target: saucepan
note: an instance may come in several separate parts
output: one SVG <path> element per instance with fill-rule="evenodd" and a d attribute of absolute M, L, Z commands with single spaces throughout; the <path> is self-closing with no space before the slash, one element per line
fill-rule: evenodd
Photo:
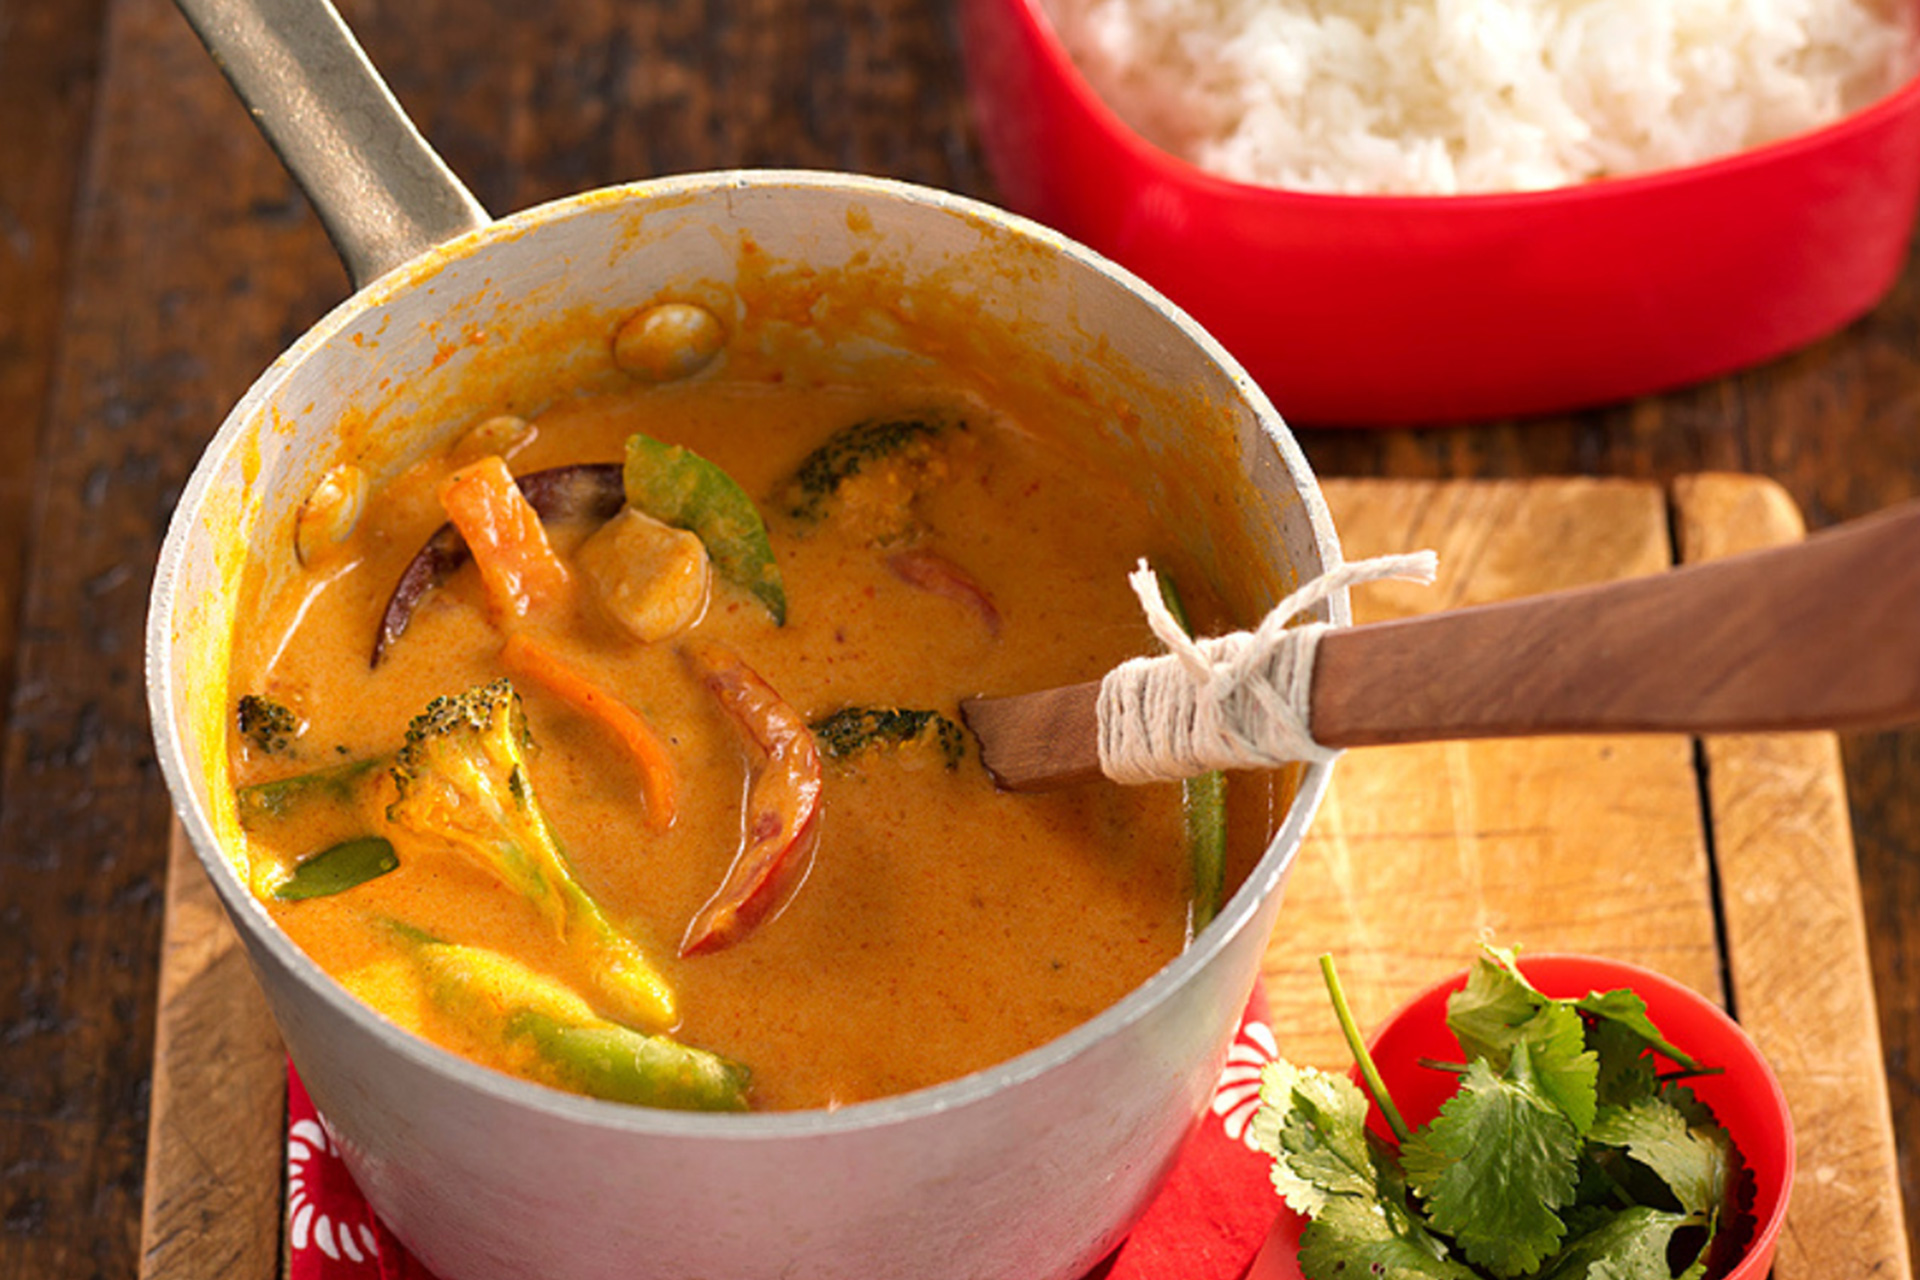
<path fill-rule="evenodd" d="M 948 1085 L 835 1110 L 717 1116 L 648 1110 L 559 1093 L 483 1069 L 397 1030 L 347 994 L 279 931 L 236 873 L 238 831 L 227 760 L 228 658 L 246 620 L 237 587 L 248 573 L 274 573 L 301 498 L 341 459 L 382 475 L 444 442 L 458 404 L 526 402 L 603 362 L 613 319 L 671 286 L 727 292 L 745 271 L 787 268 L 883 294 L 954 300 L 951 316 L 894 307 L 866 333 L 852 316 L 850 350 L 911 342 L 915 324 L 1007 334 L 1064 385 L 1098 386 L 1125 405 L 1143 455 L 1197 468 L 1211 483 L 1210 520 L 1178 525 L 1205 540 L 1232 523 L 1264 591 L 1311 577 L 1340 560 L 1331 523 L 1306 461 L 1268 400 L 1218 344 L 1149 286 L 1039 225 L 953 195 L 859 176 L 781 172 L 715 172 L 598 190 L 492 221 L 411 128 L 336 15 L 319 0 L 180 0 L 185 11 L 310 196 L 347 264 L 357 289 L 265 371 L 220 428 L 183 494 L 158 563 L 148 635 L 150 704 L 159 757 L 181 822 L 249 953 L 293 1060 L 371 1204 L 424 1264 L 450 1280 L 489 1276 L 1074 1278 L 1111 1251 L 1141 1212 L 1206 1104 L 1256 975 L 1291 860 L 1329 779 L 1326 765 L 1304 768 L 1270 847 L 1213 924 L 1177 959 L 1105 1013 L 1042 1048 Z M 1347 621 L 1343 595 L 1320 616 Z"/>

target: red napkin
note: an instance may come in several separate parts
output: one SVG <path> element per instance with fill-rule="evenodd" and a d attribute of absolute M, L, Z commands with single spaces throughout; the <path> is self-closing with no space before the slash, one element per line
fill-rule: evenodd
<path fill-rule="evenodd" d="M 1256 989 L 1236 1036 L 1209 1112 L 1188 1142 L 1166 1186 L 1127 1240 L 1089 1274 L 1088 1280 L 1243 1280 L 1276 1218 L 1279 1202 L 1269 1182 L 1270 1160 L 1249 1145 L 1246 1132 L 1257 1104 L 1260 1068 L 1277 1055 L 1263 994 Z M 371 1211 L 337 1153 L 324 1121 L 318 1115 L 296 1073 L 289 1067 L 287 1206 L 290 1280 L 434 1280 Z"/>

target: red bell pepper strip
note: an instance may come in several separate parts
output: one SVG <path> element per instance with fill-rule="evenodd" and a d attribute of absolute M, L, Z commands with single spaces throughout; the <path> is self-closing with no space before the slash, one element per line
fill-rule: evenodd
<path fill-rule="evenodd" d="M 679 950 L 683 957 L 721 950 L 742 940 L 776 906 L 792 872 L 803 867 L 817 837 L 823 771 L 815 742 L 803 718 L 733 652 L 712 642 L 692 641 L 682 648 L 687 662 L 761 758 L 749 784 L 744 841 L 723 884 L 692 919 Z"/>
<path fill-rule="evenodd" d="M 923 548 L 915 548 L 891 554 L 886 561 L 890 571 L 903 582 L 963 605 L 978 616 L 991 636 L 998 637 L 1001 627 L 1000 614 L 989 592 L 964 569 L 940 554 Z"/>

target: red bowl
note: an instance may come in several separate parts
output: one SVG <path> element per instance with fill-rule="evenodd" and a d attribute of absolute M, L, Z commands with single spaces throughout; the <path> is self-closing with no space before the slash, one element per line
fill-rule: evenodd
<path fill-rule="evenodd" d="M 1619 961 L 1582 955 L 1544 954 L 1521 957 L 1520 970 L 1544 993 L 1563 998 L 1628 987 L 1642 997 L 1652 1020 L 1672 1043 L 1722 1072 L 1688 1082 L 1726 1128 L 1754 1180 L 1753 1233 L 1741 1261 L 1727 1273 L 1726 1280 L 1765 1280 L 1785 1218 L 1796 1162 L 1792 1119 L 1777 1077 L 1747 1034 L 1716 1005 L 1691 989 L 1653 971 Z M 1447 998 L 1466 984 L 1465 971 L 1427 989 L 1390 1017 L 1368 1044 L 1388 1091 L 1410 1126 L 1426 1124 L 1458 1087 L 1456 1077 L 1418 1065 L 1420 1058 L 1459 1062 L 1462 1049 L 1445 1022 Z M 1272 1234 L 1245 1280 L 1301 1280 L 1295 1254 L 1304 1220 L 1282 1205 Z M 1389 1132 L 1376 1107 L 1369 1120 L 1384 1137 Z"/>
<path fill-rule="evenodd" d="M 1102 102 L 1076 68 L 1037 0 L 962 0 L 960 12 L 970 92 L 989 167 L 1006 203 L 1128 266 L 1188 311 L 1246 365 L 1284 415 L 1297 424 L 1431 423 L 1564 411 L 1672 388 L 1776 357 L 1855 320 L 1885 294 L 1903 264 L 1920 188 L 1920 80 L 1826 128 L 1698 165 L 1544 191 L 1502 195 L 1369 197 L 1299 193 L 1219 179 L 1142 139 Z"/>

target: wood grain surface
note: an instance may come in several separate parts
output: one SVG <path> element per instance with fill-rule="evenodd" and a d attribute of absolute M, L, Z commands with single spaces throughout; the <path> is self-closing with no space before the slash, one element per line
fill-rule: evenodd
<path fill-rule="evenodd" d="M 7 710 L 0 756 L 0 1168 L 0 1276 L 130 1275 L 137 1266 L 162 939 L 168 807 L 150 745 L 140 662 L 146 590 L 167 515 L 198 451 L 259 370 L 344 294 L 345 277 L 306 206 L 167 0 L 0 0 L 0 688 Z M 901 177 L 993 199 L 968 115 L 951 7 L 935 0 L 693 0 L 689 2 L 358 0 L 344 11 L 430 140 L 496 213 L 595 185 L 657 174 L 740 165 L 826 166 Z M 1702 470 L 1771 475 L 1815 528 L 1920 495 L 1920 264 L 1910 261 L 1890 296 L 1856 324 L 1783 360 L 1707 384 L 1581 414 L 1438 430 L 1301 431 L 1308 456 L 1324 475 L 1404 478 L 1607 476 L 1659 481 Z M 1909 1222 L 1920 1185 L 1920 733 L 1848 735 L 1840 747 Z"/>
<path fill-rule="evenodd" d="M 1800 1132 L 1794 1199 L 1799 1206 L 1779 1244 L 1775 1271 L 1780 1277 L 1911 1274 L 1911 1250 L 1904 1232 L 1892 1119 L 1872 991 L 1866 927 L 1835 739 L 1825 733 L 1708 738 L 1703 753 L 1727 972 L 1739 1017 L 1780 1077 Z M 1679 552 L 1687 563 L 1711 560 L 1801 535 L 1802 521 L 1783 489 L 1740 476 L 1685 476 L 1675 484 Z"/>
<path fill-rule="evenodd" d="M 239 1280 L 275 1275 L 280 1269 L 284 1201 L 286 1053 L 242 946 L 200 864 L 176 826 L 170 848 L 156 1025 L 153 1087 L 143 1202 L 139 1275 L 150 1278 L 218 1277 Z"/>
<path fill-rule="evenodd" d="M 1662 735 L 1505 740 L 1356 749 L 1344 756 L 1292 874 L 1266 965 L 1274 1026 L 1303 1059 L 1332 1068 L 1349 1060 L 1315 965 L 1320 953 L 1335 954 L 1361 1026 L 1372 1026 L 1429 984 L 1465 966 L 1482 936 L 1539 950 L 1595 952 L 1642 964 L 1724 1001 L 1707 828 L 1690 738 Z M 1367 622 L 1659 572 L 1673 563 L 1666 506 L 1659 485 L 1614 481 L 1450 484 L 1333 481 L 1327 491 L 1351 557 L 1431 547 L 1439 553 L 1440 575 L 1432 588 L 1394 581 L 1355 589 L 1355 621 Z"/>

